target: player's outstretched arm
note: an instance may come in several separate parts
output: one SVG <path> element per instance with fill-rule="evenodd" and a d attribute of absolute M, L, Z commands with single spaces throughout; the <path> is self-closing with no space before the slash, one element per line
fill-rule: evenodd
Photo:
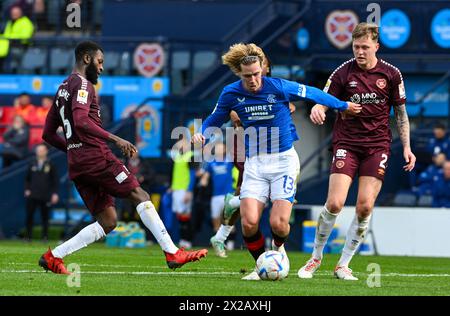
<path fill-rule="evenodd" d="M 414 154 L 412 153 L 410 143 L 410 126 L 405 104 L 400 104 L 402 105 L 394 106 L 394 110 L 399 136 L 403 146 L 403 153 L 406 164 L 402 167 L 406 171 L 412 171 L 415 165 L 416 158 Z"/>

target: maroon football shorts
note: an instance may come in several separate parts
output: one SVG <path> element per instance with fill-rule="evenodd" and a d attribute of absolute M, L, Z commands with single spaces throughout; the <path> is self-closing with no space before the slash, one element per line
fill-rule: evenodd
<path fill-rule="evenodd" d="M 389 147 L 367 147 L 343 145 L 338 144 L 333 147 L 333 161 L 332 161 L 330 173 L 337 173 L 349 175 L 353 179 L 358 172 L 358 176 L 371 176 L 379 179 L 383 181 L 386 170 L 388 166 L 388 160 L 390 155 L 390 151 Z"/>
<path fill-rule="evenodd" d="M 108 157 L 107 160 L 106 167 L 87 174 L 83 174 L 73 179 L 76 188 L 88 209 L 93 215 L 101 212 L 108 207 L 115 205 L 113 197 L 124 198 L 128 197 L 133 189 L 140 186 L 140 185 L 135 176 L 129 172 L 127 168 L 115 157 Z"/>

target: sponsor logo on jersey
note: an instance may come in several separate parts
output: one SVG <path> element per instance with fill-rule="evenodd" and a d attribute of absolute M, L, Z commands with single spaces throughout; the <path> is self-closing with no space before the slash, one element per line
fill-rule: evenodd
<path fill-rule="evenodd" d="M 336 158 L 338 158 L 345 159 L 346 157 L 347 151 L 344 149 L 337 149 L 336 154 Z"/>
<path fill-rule="evenodd" d="M 379 170 L 378 168 L 378 174 L 382 176 L 384 176 L 385 172 L 385 170 L 380 168 Z"/>
<path fill-rule="evenodd" d="M 367 93 L 357 94 L 357 93 L 351 96 L 350 100 L 355 103 L 362 104 L 378 104 L 383 103 L 387 100 L 385 98 L 381 99 L 379 99 L 377 94 L 374 92 L 370 92 L 372 93 Z"/>
<path fill-rule="evenodd" d="M 385 79 L 377 79 L 376 82 L 377 87 L 381 89 L 384 89 L 386 87 L 387 83 Z"/>
<path fill-rule="evenodd" d="M 74 144 L 70 144 L 67 146 L 67 150 L 76 149 L 82 147 L 82 143 L 76 143 Z"/>
<path fill-rule="evenodd" d="M 77 102 L 81 103 L 86 104 L 88 99 L 88 91 L 86 90 L 80 90 L 82 89 L 78 90 L 77 97 Z"/>
<path fill-rule="evenodd" d="M 240 98 L 238 96 L 237 101 L 241 104 L 245 103 L 245 98 L 246 97 Z"/>

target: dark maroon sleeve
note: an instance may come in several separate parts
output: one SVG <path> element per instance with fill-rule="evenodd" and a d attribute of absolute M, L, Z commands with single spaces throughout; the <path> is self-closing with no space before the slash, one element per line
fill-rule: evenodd
<path fill-rule="evenodd" d="M 92 136 L 107 140 L 109 139 L 109 133 L 102 128 L 95 124 L 89 116 L 90 105 L 93 99 L 95 91 L 88 86 L 87 90 L 80 89 L 76 91 L 77 97 L 73 97 L 72 105 L 73 117 L 75 128 L 79 133 L 88 134 Z M 79 98 L 80 95 L 84 97 Z"/>
<path fill-rule="evenodd" d="M 60 125 L 60 119 L 57 113 L 57 109 L 54 103 L 47 115 L 44 129 L 42 139 L 48 143 L 52 146 L 64 152 L 67 152 L 66 141 L 57 134 L 57 130 Z"/>
<path fill-rule="evenodd" d="M 390 88 L 390 98 L 392 102 L 392 105 L 397 106 L 401 105 L 406 104 L 406 96 L 404 84 L 403 79 L 401 73 L 397 70 L 393 70 L 393 75 Z"/>
<path fill-rule="evenodd" d="M 343 80 L 342 79 L 343 68 L 339 67 L 332 73 L 327 81 L 323 91 L 332 95 L 341 100 L 343 99 L 344 86 L 342 84 Z"/>

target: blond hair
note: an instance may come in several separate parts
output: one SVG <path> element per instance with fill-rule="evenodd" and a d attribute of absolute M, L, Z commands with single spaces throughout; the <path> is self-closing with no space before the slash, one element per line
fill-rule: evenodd
<path fill-rule="evenodd" d="M 241 65 L 248 65 L 252 64 L 258 60 L 262 66 L 265 57 L 264 53 L 261 48 L 256 45 L 252 43 L 249 44 L 239 43 L 231 46 L 230 47 L 227 53 L 222 56 L 222 60 L 223 64 L 228 66 L 233 73 L 238 74 L 241 72 Z"/>
<path fill-rule="evenodd" d="M 368 36 L 368 37 L 372 39 L 373 41 L 378 42 L 379 32 L 378 26 L 376 24 L 363 22 L 358 24 L 355 28 L 352 33 L 352 38 L 353 40 Z"/>

